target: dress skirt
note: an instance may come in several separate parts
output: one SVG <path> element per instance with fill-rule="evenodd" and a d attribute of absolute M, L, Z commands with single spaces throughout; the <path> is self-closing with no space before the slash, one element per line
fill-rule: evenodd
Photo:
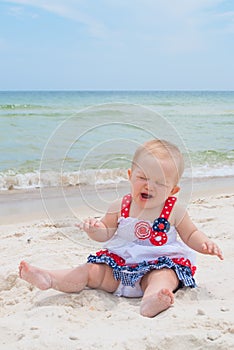
<path fill-rule="evenodd" d="M 144 276 L 144 275 L 153 270 L 159 270 L 165 268 L 173 269 L 177 276 L 180 282 L 180 287 L 189 287 L 193 288 L 197 286 L 193 276 L 197 267 L 191 265 L 191 263 L 188 259 L 180 258 L 171 258 L 164 256 L 162 256 L 152 261 L 143 261 L 139 263 L 135 264 L 125 264 L 125 260 L 117 255 L 112 253 L 107 250 L 102 250 L 93 255 L 89 255 L 87 259 L 88 263 L 102 264 L 106 264 L 113 269 L 113 275 L 116 280 L 120 280 L 124 286 L 130 286 L 134 287 L 135 283 Z"/>

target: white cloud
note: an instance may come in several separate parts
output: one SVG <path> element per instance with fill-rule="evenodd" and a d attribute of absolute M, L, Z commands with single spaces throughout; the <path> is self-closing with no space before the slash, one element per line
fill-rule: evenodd
<path fill-rule="evenodd" d="M 106 39 L 112 46 L 127 45 L 132 42 L 139 40 L 148 40 L 148 44 L 156 42 L 164 52 L 178 53 L 193 52 L 198 51 L 206 46 L 207 36 L 206 31 L 208 27 L 210 36 L 212 26 L 219 22 L 218 28 L 214 31 L 227 31 L 232 32 L 234 28 L 231 12 L 221 12 L 219 5 L 225 4 L 226 0 L 119 0 L 97 0 L 97 4 L 89 0 L 5 0 L 5 2 L 22 6 L 26 5 L 43 10 L 74 21 L 78 22 L 86 28 L 88 34 L 93 38 Z M 20 7 L 13 10 L 20 13 Z"/>
<path fill-rule="evenodd" d="M 8 9 L 8 14 L 10 14 L 12 16 L 17 17 L 21 17 L 23 13 L 23 8 L 19 6 L 13 6 Z"/>
<path fill-rule="evenodd" d="M 22 19 L 26 17 L 37 18 L 38 16 L 35 12 L 27 11 L 21 6 L 11 6 L 10 8 L 9 6 L 8 13 L 9 15 L 17 18 Z"/>
<path fill-rule="evenodd" d="M 213 15 L 213 18 L 216 23 L 223 23 L 223 25 L 221 31 L 223 31 L 225 33 L 234 34 L 234 11 L 226 11 L 222 13 L 217 13 Z"/>
<path fill-rule="evenodd" d="M 226 0 L 157 0 L 144 0 L 144 9 L 142 6 L 141 18 L 144 18 L 144 23 L 146 30 L 144 30 L 144 36 L 148 33 L 152 41 L 158 44 L 158 49 L 170 54 L 199 53 L 209 50 L 214 44 L 218 45 L 216 35 L 219 34 L 221 38 L 225 32 L 232 32 L 234 28 L 233 11 L 226 12 L 222 9 L 227 2 Z M 136 0 L 135 4 L 138 6 L 138 11 L 143 2 Z M 151 34 L 149 29 L 147 32 L 147 25 L 151 30 Z"/>
<path fill-rule="evenodd" d="M 22 6 L 26 5 L 41 9 L 48 12 L 53 13 L 59 16 L 76 21 L 86 26 L 90 35 L 96 37 L 101 38 L 105 38 L 108 32 L 106 28 L 101 21 L 96 20 L 93 16 L 88 15 L 80 10 L 79 6 L 81 2 L 79 0 L 75 1 L 51 0 L 6 0 L 4 2 L 17 4 Z M 22 8 L 18 8 L 18 12 L 22 11 Z"/>

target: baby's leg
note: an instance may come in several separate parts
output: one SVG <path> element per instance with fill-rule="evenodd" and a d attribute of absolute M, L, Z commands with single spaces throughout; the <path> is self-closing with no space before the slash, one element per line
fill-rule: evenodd
<path fill-rule="evenodd" d="M 20 265 L 19 266 L 19 277 L 32 284 L 38 288 L 42 290 L 46 290 L 47 289 L 52 288 L 52 278 L 49 272 L 49 271 L 38 268 L 30 265 L 24 261 L 21 261 Z"/>
<path fill-rule="evenodd" d="M 170 269 L 154 270 L 150 272 L 142 278 L 141 286 L 144 292 L 143 298 L 142 298 L 140 311 L 143 316 L 149 317 L 153 317 L 163 311 L 167 309 L 174 303 L 174 299 L 173 292 L 179 285 L 179 281 L 174 271 Z"/>
<path fill-rule="evenodd" d="M 35 267 L 30 265 L 23 261 L 19 265 L 19 274 L 21 278 L 37 287 L 42 290 L 45 290 L 50 288 L 58 290 L 67 293 L 78 292 L 82 290 L 86 287 L 101 289 L 111 292 L 115 291 L 119 283 L 119 282 L 115 280 L 113 276 L 112 269 L 108 266 L 104 264 L 85 264 L 78 267 L 72 269 L 58 270 L 46 270 Z"/>

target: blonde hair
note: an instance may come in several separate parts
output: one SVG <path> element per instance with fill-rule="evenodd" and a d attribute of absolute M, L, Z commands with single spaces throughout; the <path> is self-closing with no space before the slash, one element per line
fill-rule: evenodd
<path fill-rule="evenodd" d="M 177 180 L 179 180 L 183 173 L 184 169 L 184 163 L 183 156 L 178 147 L 168 141 L 164 140 L 157 139 L 153 139 L 146 142 L 137 148 L 132 161 L 132 169 L 137 163 L 137 161 L 142 154 L 146 153 L 150 154 L 156 158 L 161 159 L 165 159 L 173 162 L 177 170 Z"/>

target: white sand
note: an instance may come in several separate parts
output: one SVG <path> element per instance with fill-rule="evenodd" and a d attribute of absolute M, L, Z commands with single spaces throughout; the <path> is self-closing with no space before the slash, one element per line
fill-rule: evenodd
<path fill-rule="evenodd" d="M 25 350 L 58 349 L 62 350 L 99 349 L 169 350 L 206 349 L 228 350 L 234 348 L 234 304 L 233 300 L 234 290 L 233 275 L 234 257 L 233 227 L 232 220 L 233 216 L 234 196 L 230 191 L 222 194 L 218 193 L 204 197 L 197 195 L 189 207 L 189 211 L 195 223 L 219 244 L 224 253 L 225 260 L 221 262 L 218 258 L 198 254 L 197 261 L 198 269 L 195 276 L 199 287 L 195 289 L 184 289 L 177 292 L 174 305 L 168 310 L 152 319 L 143 318 L 139 313 L 140 299 L 119 298 L 105 292 L 88 289 L 76 294 L 65 294 L 51 290 L 41 291 L 18 278 L 18 264 L 23 259 L 38 266 L 51 269 L 71 267 L 84 262 L 88 254 L 99 249 L 100 245 L 89 241 L 86 236 L 74 227 L 76 220 L 71 216 L 56 220 L 55 225 L 47 218 L 31 222 L 23 218 L 16 223 L 0 226 L 1 243 L 0 310 L 0 349 L 20 349 Z M 87 208 L 87 215 L 91 214 Z"/>

